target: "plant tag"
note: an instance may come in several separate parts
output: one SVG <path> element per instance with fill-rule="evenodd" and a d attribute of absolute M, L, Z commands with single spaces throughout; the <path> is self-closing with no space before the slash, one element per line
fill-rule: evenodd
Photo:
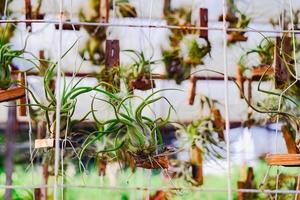
<path fill-rule="evenodd" d="M 53 147 L 54 145 L 54 139 L 36 139 L 35 142 L 35 148 L 42 148 Z"/>

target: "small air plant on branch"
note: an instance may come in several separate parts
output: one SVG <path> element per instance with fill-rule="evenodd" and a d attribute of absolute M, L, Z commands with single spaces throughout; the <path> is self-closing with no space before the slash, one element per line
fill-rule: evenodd
<path fill-rule="evenodd" d="M 154 65 L 158 63 L 158 61 L 151 60 L 151 58 L 149 59 L 146 58 L 143 52 L 139 52 L 134 50 L 125 50 L 123 51 L 129 53 L 128 55 L 131 57 L 134 63 L 128 67 L 130 68 L 126 70 L 124 69 L 123 76 L 125 76 L 127 80 L 129 88 L 130 89 L 148 90 L 152 88 L 155 88 L 155 83 L 153 79 L 151 79 L 151 65 Z"/>
<path fill-rule="evenodd" d="M 95 150 L 93 154 L 95 158 L 102 157 L 108 157 L 110 161 L 116 161 L 127 164 L 132 163 L 133 167 L 140 167 L 148 169 L 163 168 L 168 168 L 169 165 L 167 156 L 169 152 L 163 145 L 160 129 L 161 128 L 169 123 L 170 116 L 171 112 L 174 108 L 165 97 L 156 97 L 157 94 L 164 90 L 159 90 L 144 98 L 133 95 L 126 95 L 122 98 L 118 100 L 109 101 L 95 97 L 92 103 L 92 113 L 98 128 L 98 131 L 91 133 L 83 144 L 80 154 L 80 158 L 82 158 L 88 149 L 97 144 L 103 148 Z M 153 119 L 144 114 L 144 109 L 161 100 L 166 100 L 170 105 L 168 115 L 165 119 L 161 118 L 155 118 Z M 104 121 L 99 120 L 94 109 L 94 102 L 96 100 L 108 103 L 112 108 L 114 115 L 112 118 Z M 134 100 L 141 101 L 136 107 L 132 108 L 132 101 Z"/>

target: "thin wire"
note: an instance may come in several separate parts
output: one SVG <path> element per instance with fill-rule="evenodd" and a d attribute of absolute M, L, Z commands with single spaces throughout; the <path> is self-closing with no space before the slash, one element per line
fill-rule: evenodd
<path fill-rule="evenodd" d="M 227 58 L 227 24 L 225 20 L 227 6 L 226 1 L 227 0 L 223 0 L 223 51 L 224 79 L 224 95 L 225 101 L 224 99 L 225 109 L 225 130 L 226 150 L 227 171 L 227 199 L 230 200 L 232 199 L 231 177 L 231 172 L 230 143 L 230 134 L 229 136 L 230 131 L 229 110 L 229 104 L 228 95 L 229 91 L 228 82 Z"/>
<path fill-rule="evenodd" d="M 28 123 L 29 128 L 28 132 L 29 142 L 30 161 L 31 168 L 31 172 L 32 184 L 34 184 L 34 166 L 33 159 L 32 142 L 32 123 L 30 115 L 30 111 L 29 106 L 26 106 L 26 111 Z M 26 100 L 26 104 L 29 105 L 29 94 L 28 90 L 26 90 L 26 94 L 25 96 Z M 25 73 L 24 71 L 25 84 L 25 88 L 28 88 L 27 77 L 26 71 Z"/>
<path fill-rule="evenodd" d="M 59 143 L 60 135 L 60 123 L 61 115 L 60 117 L 61 101 L 61 74 L 62 54 L 62 36 L 63 16 L 63 0 L 60 0 L 60 4 L 59 29 L 59 35 L 58 56 L 57 77 L 56 84 L 57 82 L 56 95 L 56 118 L 55 143 L 55 154 L 54 179 L 54 200 L 58 200 L 58 181 L 59 165 L 60 155 L 59 157 L 60 151 Z"/>
<path fill-rule="evenodd" d="M 210 27 L 190 26 L 186 26 L 164 25 L 155 25 L 135 24 L 121 24 L 113 23 L 91 22 L 78 22 L 68 21 L 64 21 L 61 23 L 71 25 L 90 26 L 111 27 L 115 27 L 146 28 L 168 29 L 189 30 L 206 30 L 223 31 L 223 28 L 215 27 Z M 265 33 L 300 33 L 300 30 L 276 30 L 260 29 L 244 28 L 246 29 L 234 28 L 227 28 L 227 31 L 244 32 Z M 58 20 L 37 20 L 33 19 L 31 20 L 15 19 L 12 19 L 8 20 L 0 20 L 0 24 L 3 23 L 25 23 L 29 22 L 34 23 L 42 23 L 57 24 L 61 22 Z"/>
<path fill-rule="evenodd" d="M 6 19 L 7 17 L 7 12 L 8 4 L 8 0 L 5 0 L 5 4 L 3 16 L 3 19 Z"/>
<path fill-rule="evenodd" d="M 297 69 L 297 65 L 296 52 L 296 48 L 295 33 L 292 33 L 293 47 L 294 64 L 294 68 L 296 75 L 296 79 L 299 80 L 300 78 L 299 73 Z M 292 29 L 293 32 L 295 28 L 294 27 L 293 11 L 292 8 L 292 0 L 289 0 L 290 14 Z"/>
<path fill-rule="evenodd" d="M 95 189 L 110 190 L 123 191 L 130 190 L 141 191 L 145 191 L 149 189 L 148 187 L 128 187 L 116 186 L 112 187 L 108 186 L 84 185 L 78 185 L 66 184 L 64 185 L 58 185 L 58 187 L 71 188 L 76 188 Z M 182 191 L 205 192 L 212 192 L 225 193 L 228 191 L 227 189 L 215 188 L 183 187 L 150 187 L 151 191 L 161 190 L 166 191 Z M 300 190 L 274 190 L 266 189 L 268 190 L 248 189 L 233 189 L 230 191 L 234 192 L 253 193 L 257 193 L 274 194 L 276 193 L 281 194 L 300 194 Z M 17 185 L 0 185 L 0 189 L 14 189 L 23 190 L 39 188 L 52 188 L 53 186 L 54 185 L 45 184 L 43 185 L 33 185 L 29 186 Z"/>

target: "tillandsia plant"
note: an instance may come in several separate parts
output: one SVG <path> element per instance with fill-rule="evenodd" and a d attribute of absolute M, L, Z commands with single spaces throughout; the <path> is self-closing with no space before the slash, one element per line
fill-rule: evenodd
<path fill-rule="evenodd" d="M 155 87 L 155 83 L 153 79 L 151 79 L 151 65 L 157 64 L 158 61 L 156 61 L 150 60 L 153 58 L 147 59 L 145 56 L 143 52 L 139 52 L 134 50 L 125 50 L 123 51 L 131 54 L 132 55 L 128 55 L 132 58 L 133 62 L 133 64 L 129 66 L 129 69 L 127 70 L 124 69 L 124 75 L 126 78 L 130 89 L 148 90 Z"/>
<path fill-rule="evenodd" d="M 108 101 L 104 99 L 94 98 L 91 107 L 93 116 L 98 128 L 98 131 L 92 132 L 82 145 L 80 156 L 81 159 L 89 148 L 97 146 L 102 149 L 94 149 L 92 154 L 89 150 L 89 155 L 93 154 L 94 159 L 106 157 L 110 161 L 119 161 L 120 163 L 124 163 L 133 167 L 140 167 L 149 169 L 162 168 L 168 168 L 168 160 L 167 156 L 169 152 L 163 145 L 160 128 L 168 124 L 173 107 L 165 97 L 155 97 L 158 93 L 165 90 L 159 90 L 144 98 L 133 95 L 127 95 L 119 100 Z M 153 119 L 144 114 L 144 109 L 161 100 L 165 100 L 170 104 L 168 115 L 165 119 L 159 117 Z M 101 122 L 96 116 L 94 108 L 94 101 L 97 100 L 108 103 L 112 108 L 114 115 L 112 118 Z M 136 107 L 132 108 L 132 100 L 140 100 Z"/>
<path fill-rule="evenodd" d="M 172 10 L 171 10 L 166 13 L 164 17 L 167 22 L 168 25 L 179 26 L 192 26 L 191 21 L 191 19 L 192 11 L 185 8 L 180 8 Z M 183 38 L 185 35 L 192 34 L 196 34 L 197 32 L 197 30 L 187 29 L 188 30 L 172 29 L 171 32 L 172 33 L 170 36 L 171 46 L 174 47 L 178 46 L 180 42 Z"/>
<path fill-rule="evenodd" d="M 269 20 L 273 27 L 280 26 L 284 25 L 283 26 L 283 29 L 286 30 L 291 29 L 292 25 L 291 20 L 291 16 L 286 16 L 288 11 L 285 9 L 283 12 L 283 22 L 280 21 L 276 19 L 271 18 L 270 20 Z M 300 10 L 292 10 L 293 20 L 294 28 L 295 30 L 299 30 L 298 24 L 299 25 Z"/>
<path fill-rule="evenodd" d="M 243 55 L 241 57 L 238 64 L 241 69 L 242 73 L 247 70 L 252 70 L 252 76 L 260 76 L 264 74 L 265 72 L 265 75 L 270 75 L 274 73 L 271 73 L 272 68 L 271 67 L 273 63 L 274 59 L 274 53 L 275 43 L 273 39 L 269 37 L 264 37 L 256 48 L 252 49 L 248 51 Z M 250 67 L 245 64 L 248 63 L 249 59 L 249 55 L 251 55 L 252 54 L 257 54 L 259 58 L 259 64 L 255 66 Z"/>
<path fill-rule="evenodd" d="M 133 18 L 137 17 L 137 13 L 135 7 L 132 5 L 131 4 L 128 0 L 117 0 L 116 3 L 117 11 L 117 15 L 123 17 L 129 17 Z"/>
<path fill-rule="evenodd" d="M 172 78 L 175 79 L 176 83 L 179 84 L 184 80 L 189 77 L 192 68 L 197 67 L 195 66 L 204 64 L 203 60 L 205 56 L 211 52 L 211 45 L 208 39 L 202 39 L 195 35 L 185 35 L 182 39 L 178 47 L 175 47 L 171 50 L 164 50 L 163 53 L 164 61 L 168 78 Z"/>
<path fill-rule="evenodd" d="M 198 186 L 203 184 L 202 163 L 205 156 L 215 161 L 218 159 L 222 158 L 223 148 L 220 143 L 224 140 L 223 129 L 224 131 L 224 121 L 221 116 L 219 111 L 215 106 L 216 101 L 204 96 L 201 96 L 201 106 L 204 110 L 204 106 L 208 106 L 211 114 L 201 116 L 199 119 L 195 120 L 189 124 L 185 127 L 179 128 L 177 132 L 178 141 L 181 141 L 184 147 L 188 142 L 190 149 L 190 161 L 185 169 L 187 169 L 186 175 L 186 179 L 194 185 Z M 192 174 L 189 173 L 191 167 Z"/>
<path fill-rule="evenodd" d="M 97 76 L 98 82 L 108 91 L 113 93 L 117 93 L 120 92 L 121 74 L 121 69 L 119 66 L 113 67 L 108 68 L 104 66 L 101 66 L 100 71 L 99 75 L 98 73 Z"/>
<path fill-rule="evenodd" d="M 89 35 L 89 38 L 85 45 L 83 49 L 80 50 L 80 54 L 83 59 L 88 60 L 93 64 L 95 65 L 99 65 L 104 64 L 105 56 L 104 43 L 106 39 L 106 28 L 102 26 L 101 27 L 91 26 L 84 26 L 85 29 Z M 80 21 L 87 22 L 100 22 L 100 13 L 99 15 L 100 0 L 89 0 L 90 9 L 92 9 L 92 12 L 85 12 L 82 8 L 79 13 L 79 17 Z"/>
<path fill-rule="evenodd" d="M 240 11 L 237 7 L 234 2 L 234 0 L 227 0 L 227 3 L 229 7 L 228 12 L 225 17 L 225 20 L 229 22 L 229 28 L 243 29 L 247 28 L 250 22 L 251 22 L 251 18 L 244 13 Z M 232 44 L 241 41 L 246 41 L 248 37 L 244 36 L 245 32 L 243 31 L 227 31 L 228 35 L 228 44 Z M 219 21 L 221 21 L 223 20 L 223 16 L 219 16 Z"/>
<path fill-rule="evenodd" d="M 7 89 L 15 82 L 12 80 L 11 73 L 11 66 L 13 59 L 18 58 L 25 52 L 25 48 L 20 50 L 13 50 L 12 46 L 9 42 L 10 39 L 13 35 L 14 28 L 12 25 L 6 24 L 8 25 L 0 26 L 0 89 Z"/>
<path fill-rule="evenodd" d="M 177 29 L 172 29 L 171 34 L 169 38 L 170 42 L 170 49 L 163 49 L 163 55 L 167 76 L 167 77 L 171 79 L 175 79 L 176 83 L 179 84 L 184 80 L 189 77 L 192 68 L 198 65 L 203 64 L 203 59 L 206 55 L 210 53 L 211 49 L 210 43 L 208 39 L 199 39 L 197 34 L 197 30 L 189 29 L 185 30 Z M 168 25 L 181 26 L 192 26 L 191 19 L 192 11 L 185 8 L 177 8 L 179 9 L 170 10 L 166 11 L 165 16 Z"/>

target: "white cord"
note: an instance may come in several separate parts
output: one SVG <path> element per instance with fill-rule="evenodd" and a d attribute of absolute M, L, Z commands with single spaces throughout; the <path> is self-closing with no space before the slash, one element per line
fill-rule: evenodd
<path fill-rule="evenodd" d="M 296 80 L 299 80 L 300 79 L 299 70 L 297 70 L 297 66 L 296 51 L 296 42 L 295 33 L 292 32 L 293 48 L 294 64 L 294 68 L 296 75 Z M 292 29 L 293 32 L 295 30 L 294 25 L 293 11 L 292 8 L 292 0 L 289 0 L 290 14 Z"/>
<path fill-rule="evenodd" d="M 224 99 L 225 109 L 225 130 L 226 150 L 227 171 L 227 199 L 230 200 L 232 199 L 231 177 L 231 167 L 230 148 L 230 134 L 229 136 L 230 131 L 229 110 L 229 103 L 228 96 L 229 90 L 228 85 L 228 81 L 227 60 L 227 25 L 225 20 L 227 4 L 226 5 L 226 0 L 223 0 L 223 51 L 224 79 L 224 95 L 225 101 Z"/>
<path fill-rule="evenodd" d="M 55 139 L 55 154 L 54 179 L 54 200 L 58 200 L 58 176 L 59 170 L 60 150 L 59 144 L 60 134 L 60 123 L 61 115 L 60 117 L 61 101 L 61 77 L 62 51 L 62 34 L 63 18 L 62 13 L 63 15 L 63 0 L 60 0 L 60 8 L 59 29 L 59 35 L 58 56 L 57 77 L 56 84 L 57 82 L 56 93 L 56 117 L 55 124 L 56 122 Z"/>

